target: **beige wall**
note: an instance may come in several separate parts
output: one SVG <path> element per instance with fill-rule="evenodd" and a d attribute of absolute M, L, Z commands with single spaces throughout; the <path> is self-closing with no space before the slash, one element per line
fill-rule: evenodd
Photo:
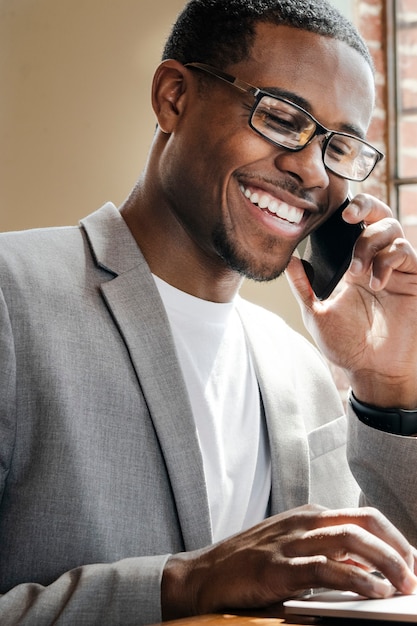
<path fill-rule="evenodd" d="M 177 11 L 183 4 L 183 0 L 155 0 L 151 2 L 132 0 L 0 0 L 0 135 L 1 139 L 0 164 L 0 230 L 57 224 L 70 224 L 108 199 L 119 203 L 128 192 L 142 166 L 153 130 L 154 121 L 149 102 L 149 92 L 152 70 L 160 57 L 162 42 Z"/>
<path fill-rule="evenodd" d="M 143 165 L 153 132 L 154 120 L 150 105 L 149 91 L 153 69 L 159 60 L 164 39 L 177 13 L 184 4 L 182 0 L 7 0 L 0 0 L 0 230 L 7 230 L 74 223 L 106 201 L 121 202 L 128 193 Z M 270 285 L 245 283 L 243 295 L 281 313 L 295 328 L 304 329 L 297 309 L 284 277 Z"/>

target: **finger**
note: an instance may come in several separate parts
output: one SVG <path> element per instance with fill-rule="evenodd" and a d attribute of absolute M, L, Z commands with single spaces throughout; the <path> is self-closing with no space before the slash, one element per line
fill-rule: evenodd
<path fill-rule="evenodd" d="M 361 193 L 356 195 L 351 202 L 343 212 L 343 219 L 349 223 L 358 223 L 362 221 L 368 224 L 374 223 L 386 218 L 392 217 L 393 214 L 389 206 L 373 196 Z"/>
<path fill-rule="evenodd" d="M 354 248 L 352 260 L 349 269 L 350 274 L 354 276 L 359 276 L 369 272 L 376 256 L 380 251 L 392 245 L 394 241 L 404 237 L 402 229 L 398 221 L 391 218 L 387 218 L 367 227 L 361 234 L 357 240 Z"/>
<path fill-rule="evenodd" d="M 372 265 L 370 284 L 371 289 L 378 291 L 387 287 L 391 277 L 395 272 L 395 279 L 390 286 L 397 293 L 404 293 L 416 295 L 417 291 L 417 255 L 409 242 L 402 238 L 398 238 L 392 242 L 392 244 L 379 251 L 374 258 Z"/>
<path fill-rule="evenodd" d="M 414 575 L 410 577 L 410 573 L 417 572 L 416 565 L 417 551 L 409 543 L 402 533 L 378 510 L 372 507 L 362 507 L 357 509 L 341 509 L 337 511 L 326 510 L 320 513 L 321 525 L 347 524 L 352 528 L 361 528 L 369 533 L 365 540 L 370 541 L 371 551 L 365 549 L 360 551 L 361 557 L 372 563 L 399 589 L 405 593 L 411 593 L 403 590 L 417 587 L 417 579 Z M 380 540 L 384 543 L 378 547 L 383 551 L 377 555 L 376 560 L 372 553 L 373 538 Z M 398 570 L 397 555 L 399 555 L 406 565 L 407 570 L 403 570 L 403 562 L 399 563 L 400 567 Z M 386 553 L 386 561 L 381 561 L 381 556 Z M 402 573 L 406 575 L 402 583 L 401 581 Z M 391 547 L 394 552 L 390 551 Z"/>
<path fill-rule="evenodd" d="M 302 262 L 300 258 L 292 256 L 290 261 L 285 271 L 291 290 L 302 309 L 304 307 L 307 309 L 312 309 L 317 300 L 308 279 Z"/>
<path fill-rule="evenodd" d="M 347 524 L 362 528 L 391 546 L 402 556 L 410 568 L 413 569 L 415 554 L 415 550 L 409 543 L 402 533 L 377 509 L 372 507 L 362 507 L 358 508 L 350 508 L 334 510 L 326 509 L 320 512 L 316 517 L 316 529 L 320 529 L 320 527 L 342 525 Z"/>
<path fill-rule="evenodd" d="M 361 562 L 352 558 L 352 554 L 350 557 L 346 559 L 341 561 L 341 562 L 359 567 L 371 573 L 375 573 L 376 572 L 375 567 L 371 565 L 373 564 Z"/>
<path fill-rule="evenodd" d="M 290 586 L 294 585 L 294 589 L 300 590 L 299 584 L 302 584 L 304 589 L 309 588 L 319 588 L 323 587 L 345 591 L 352 591 L 368 598 L 384 598 L 393 595 L 395 590 L 389 581 L 383 578 L 376 576 L 362 568 L 351 564 L 334 561 L 322 555 L 311 557 L 298 557 L 291 559 L 288 577 L 288 582 Z"/>
<path fill-rule="evenodd" d="M 293 552 L 294 556 L 306 556 L 323 555 L 330 560 L 348 565 L 349 561 L 358 562 L 361 569 L 366 570 L 371 565 L 373 569 L 379 571 L 391 582 L 394 587 L 404 593 L 413 593 L 417 588 L 417 579 L 406 560 L 392 547 L 379 538 L 360 527 L 354 524 L 347 524 L 324 529 L 318 529 L 306 533 L 290 542 L 286 547 L 286 552 Z"/>

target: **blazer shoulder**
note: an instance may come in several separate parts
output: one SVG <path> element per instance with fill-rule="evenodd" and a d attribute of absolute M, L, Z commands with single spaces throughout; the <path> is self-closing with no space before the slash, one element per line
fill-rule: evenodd
<path fill-rule="evenodd" d="M 13 286 L 18 281 L 27 283 L 37 277 L 46 277 L 55 270 L 74 267 L 84 255 L 83 251 L 85 240 L 79 226 L 71 226 L 67 227 L 54 227 L 11 232 L 0 234 L 0 286 L 5 287 L 9 280 Z"/>

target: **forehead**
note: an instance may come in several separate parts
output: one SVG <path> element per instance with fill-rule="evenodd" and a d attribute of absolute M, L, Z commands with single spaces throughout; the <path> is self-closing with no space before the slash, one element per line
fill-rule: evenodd
<path fill-rule="evenodd" d="M 309 111 L 325 126 L 335 129 L 341 129 L 347 126 L 354 126 L 359 128 L 365 133 L 371 117 L 374 100 L 374 84 L 372 72 L 366 60 L 355 50 L 343 42 L 303 30 L 285 26 L 278 26 L 267 23 L 259 23 L 256 28 L 256 34 L 249 58 L 233 66 L 233 71 L 238 77 L 265 89 L 275 87 L 293 94 L 308 104 Z"/>

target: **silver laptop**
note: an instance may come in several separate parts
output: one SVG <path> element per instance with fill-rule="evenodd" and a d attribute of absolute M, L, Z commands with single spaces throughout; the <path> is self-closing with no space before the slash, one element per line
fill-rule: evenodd
<path fill-rule="evenodd" d="M 367 599 L 352 592 L 332 591 L 324 591 L 324 592 L 307 596 L 297 600 L 289 600 L 284 603 L 286 613 L 311 616 L 374 620 L 383 620 L 395 622 L 406 622 L 417 623 L 417 595 L 395 595 L 389 598 L 381 599 Z"/>

